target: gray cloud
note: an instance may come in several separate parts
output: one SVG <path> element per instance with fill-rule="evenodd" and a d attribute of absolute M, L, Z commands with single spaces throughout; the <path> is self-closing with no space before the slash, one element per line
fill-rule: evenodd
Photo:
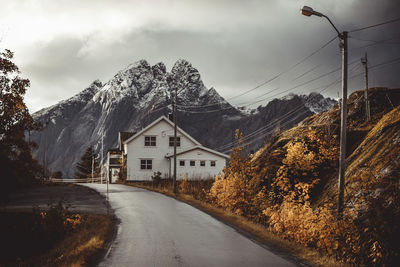
<path fill-rule="evenodd" d="M 27 95 L 26 100 L 31 110 L 36 110 L 71 96 L 83 89 L 97 77 L 106 83 L 117 71 L 138 60 L 145 59 L 152 64 L 162 61 L 170 69 L 177 59 L 184 58 L 190 61 L 199 70 L 206 85 L 215 87 L 219 93 L 228 99 L 265 81 L 289 67 L 320 47 L 336 34 L 329 24 L 324 18 L 300 16 L 299 9 L 302 5 L 309 5 L 331 17 L 340 30 L 349 30 L 381 22 L 398 16 L 400 9 L 396 0 L 375 1 L 371 0 L 333 1 L 307 1 L 289 0 L 284 1 L 237 1 L 159 1 L 141 5 L 139 1 L 133 4 L 128 1 L 119 1 L 112 4 L 108 1 L 98 1 L 74 6 L 70 2 L 64 11 L 49 2 L 48 12 L 62 15 L 78 7 L 77 16 L 92 15 L 107 8 L 118 11 L 122 19 L 129 15 L 129 10 L 139 9 L 143 11 L 140 23 L 136 25 L 126 24 L 113 32 L 97 29 L 84 34 L 77 32 L 60 33 L 46 40 L 23 46 L 16 52 L 17 61 L 21 68 L 23 76 L 31 79 L 32 85 Z M 372 65 L 387 61 L 400 56 L 400 22 L 365 31 L 352 33 L 349 40 L 350 54 L 350 61 L 357 60 L 367 51 Z M 237 104 L 255 99 L 278 86 L 282 92 L 340 66 L 341 62 L 337 39 L 327 47 L 292 71 L 244 97 L 231 101 Z M 370 85 L 400 87 L 400 77 L 396 74 L 399 64 L 372 71 Z M 296 88 L 294 92 L 307 92 L 335 80 L 340 72 L 313 83 Z M 382 40 L 394 37 L 397 44 L 386 43 L 363 48 L 358 48 L 373 43 L 359 40 Z M 362 75 L 351 80 L 349 86 L 351 91 L 363 88 Z M 323 92 L 336 98 L 340 88 L 340 84 Z M 101 18 L 90 17 L 86 18 L 76 17 L 86 23 L 100 23 Z M 294 78 L 317 66 L 313 71 L 294 81 Z M 353 73 L 358 73 L 362 70 L 359 66 Z"/>

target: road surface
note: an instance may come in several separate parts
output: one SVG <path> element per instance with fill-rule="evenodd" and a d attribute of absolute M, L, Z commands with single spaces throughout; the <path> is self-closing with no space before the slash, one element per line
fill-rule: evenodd
<path fill-rule="evenodd" d="M 107 206 L 104 198 L 95 191 L 83 186 L 68 184 L 63 185 L 39 185 L 32 187 L 26 188 L 20 191 L 11 194 L 5 203 L 0 203 L 0 211 L 32 212 L 33 207 L 38 207 L 42 209 L 48 209 L 50 205 L 56 205 L 60 200 L 67 207 L 69 211 L 74 212 L 98 214 L 107 214 Z"/>
<path fill-rule="evenodd" d="M 111 184 L 109 190 L 110 204 L 116 215 L 120 220 L 117 236 L 100 266 L 243 266 L 296 266 L 284 258 L 274 254 L 267 249 L 242 235 L 232 228 L 196 208 L 167 196 L 154 192 L 134 187 L 116 184 Z M 101 184 L 84 184 L 105 195 L 106 186 Z"/>

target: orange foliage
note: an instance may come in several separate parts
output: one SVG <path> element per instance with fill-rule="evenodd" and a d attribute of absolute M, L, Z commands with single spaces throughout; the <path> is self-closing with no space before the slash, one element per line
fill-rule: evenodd
<path fill-rule="evenodd" d="M 263 190 L 259 191 L 260 183 L 260 179 L 256 174 L 255 167 L 251 164 L 249 156 L 243 156 L 242 137 L 238 130 L 236 132 L 236 138 L 240 146 L 233 148 L 231 155 L 229 166 L 226 167 L 221 175 L 216 177 L 216 179 L 210 190 L 209 196 L 216 205 L 236 214 L 241 215 L 258 220 L 260 219 L 261 210 L 259 205 L 263 205 L 264 199 Z"/>

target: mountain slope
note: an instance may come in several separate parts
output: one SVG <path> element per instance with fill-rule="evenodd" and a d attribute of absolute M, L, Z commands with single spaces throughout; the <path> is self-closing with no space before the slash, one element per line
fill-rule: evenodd
<path fill-rule="evenodd" d="M 31 134 L 31 139 L 38 144 L 38 149 L 34 151 L 35 156 L 47 167 L 52 171 L 62 170 L 65 177 L 72 177 L 76 164 L 89 145 L 94 147 L 96 154 L 101 150 L 101 137 L 104 132 L 104 150 L 116 147 L 118 132 L 123 131 L 138 131 L 162 115 L 168 115 L 171 109 L 171 90 L 178 89 L 178 124 L 186 131 L 204 145 L 213 148 L 217 148 L 222 145 L 233 141 L 234 131 L 238 128 L 247 134 L 266 126 L 273 129 L 279 120 L 281 130 L 291 127 L 306 117 L 314 113 L 309 110 L 327 109 L 336 102 L 326 99 L 319 95 L 300 96 L 294 95 L 287 99 L 276 99 L 252 115 L 245 114 L 235 108 L 222 98 L 214 88 L 207 89 L 201 79 L 200 72 L 187 61 L 179 59 L 174 65 L 171 72 L 167 72 L 165 65 L 161 63 L 151 66 L 146 60 L 141 60 L 118 72 L 111 80 L 104 84 L 99 81 L 95 81 L 85 90 L 73 97 L 48 108 L 39 111 L 33 114 L 34 119 L 41 122 L 43 126 L 42 131 Z M 251 139 L 253 149 L 258 148 L 264 141 L 265 132 L 260 133 L 256 140 Z M 295 106 L 301 111 L 286 115 L 292 111 Z M 230 146 L 226 146 L 221 151 L 229 152 Z"/>

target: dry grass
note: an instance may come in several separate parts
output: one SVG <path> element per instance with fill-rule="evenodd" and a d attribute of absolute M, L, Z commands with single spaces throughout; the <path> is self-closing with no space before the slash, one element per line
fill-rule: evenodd
<path fill-rule="evenodd" d="M 130 183 L 129 185 L 161 193 L 186 203 L 208 214 L 238 230 L 243 234 L 250 237 L 267 246 L 275 250 L 286 253 L 288 256 L 296 261 L 304 261 L 302 262 L 309 265 L 324 266 L 349 266 L 339 262 L 333 258 L 325 256 L 317 251 L 284 239 L 272 233 L 264 226 L 251 221 L 244 217 L 232 213 L 217 207 L 209 203 L 196 199 L 191 195 L 179 193 L 175 194 L 172 191 L 170 187 L 153 187 L 140 182 L 138 183 Z"/>
<path fill-rule="evenodd" d="M 114 227 L 114 222 L 109 216 L 101 215 L 85 214 L 87 215 L 82 215 L 82 223 L 74 231 L 69 234 L 62 240 L 54 245 L 52 243 L 50 249 L 36 251 L 28 257 L 19 257 L 13 261 L 5 262 L 1 261 L 0 266 L 94 266 L 99 257 L 104 253 L 106 244 L 111 240 Z M 15 216 L 19 221 L 22 217 L 31 218 L 30 214 L 7 214 L 7 216 Z M 26 253 L 21 251 L 22 254 Z"/>
<path fill-rule="evenodd" d="M 112 235 L 114 224 L 110 217 L 103 215 L 86 215 L 84 225 L 76 232 L 69 236 L 49 252 L 42 256 L 38 257 L 38 261 L 43 262 L 42 266 L 55 266 L 55 262 L 57 266 L 82 266 L 95 265 L 99 255 L 104 251 L 106 243 L 110 241 Z"/>

